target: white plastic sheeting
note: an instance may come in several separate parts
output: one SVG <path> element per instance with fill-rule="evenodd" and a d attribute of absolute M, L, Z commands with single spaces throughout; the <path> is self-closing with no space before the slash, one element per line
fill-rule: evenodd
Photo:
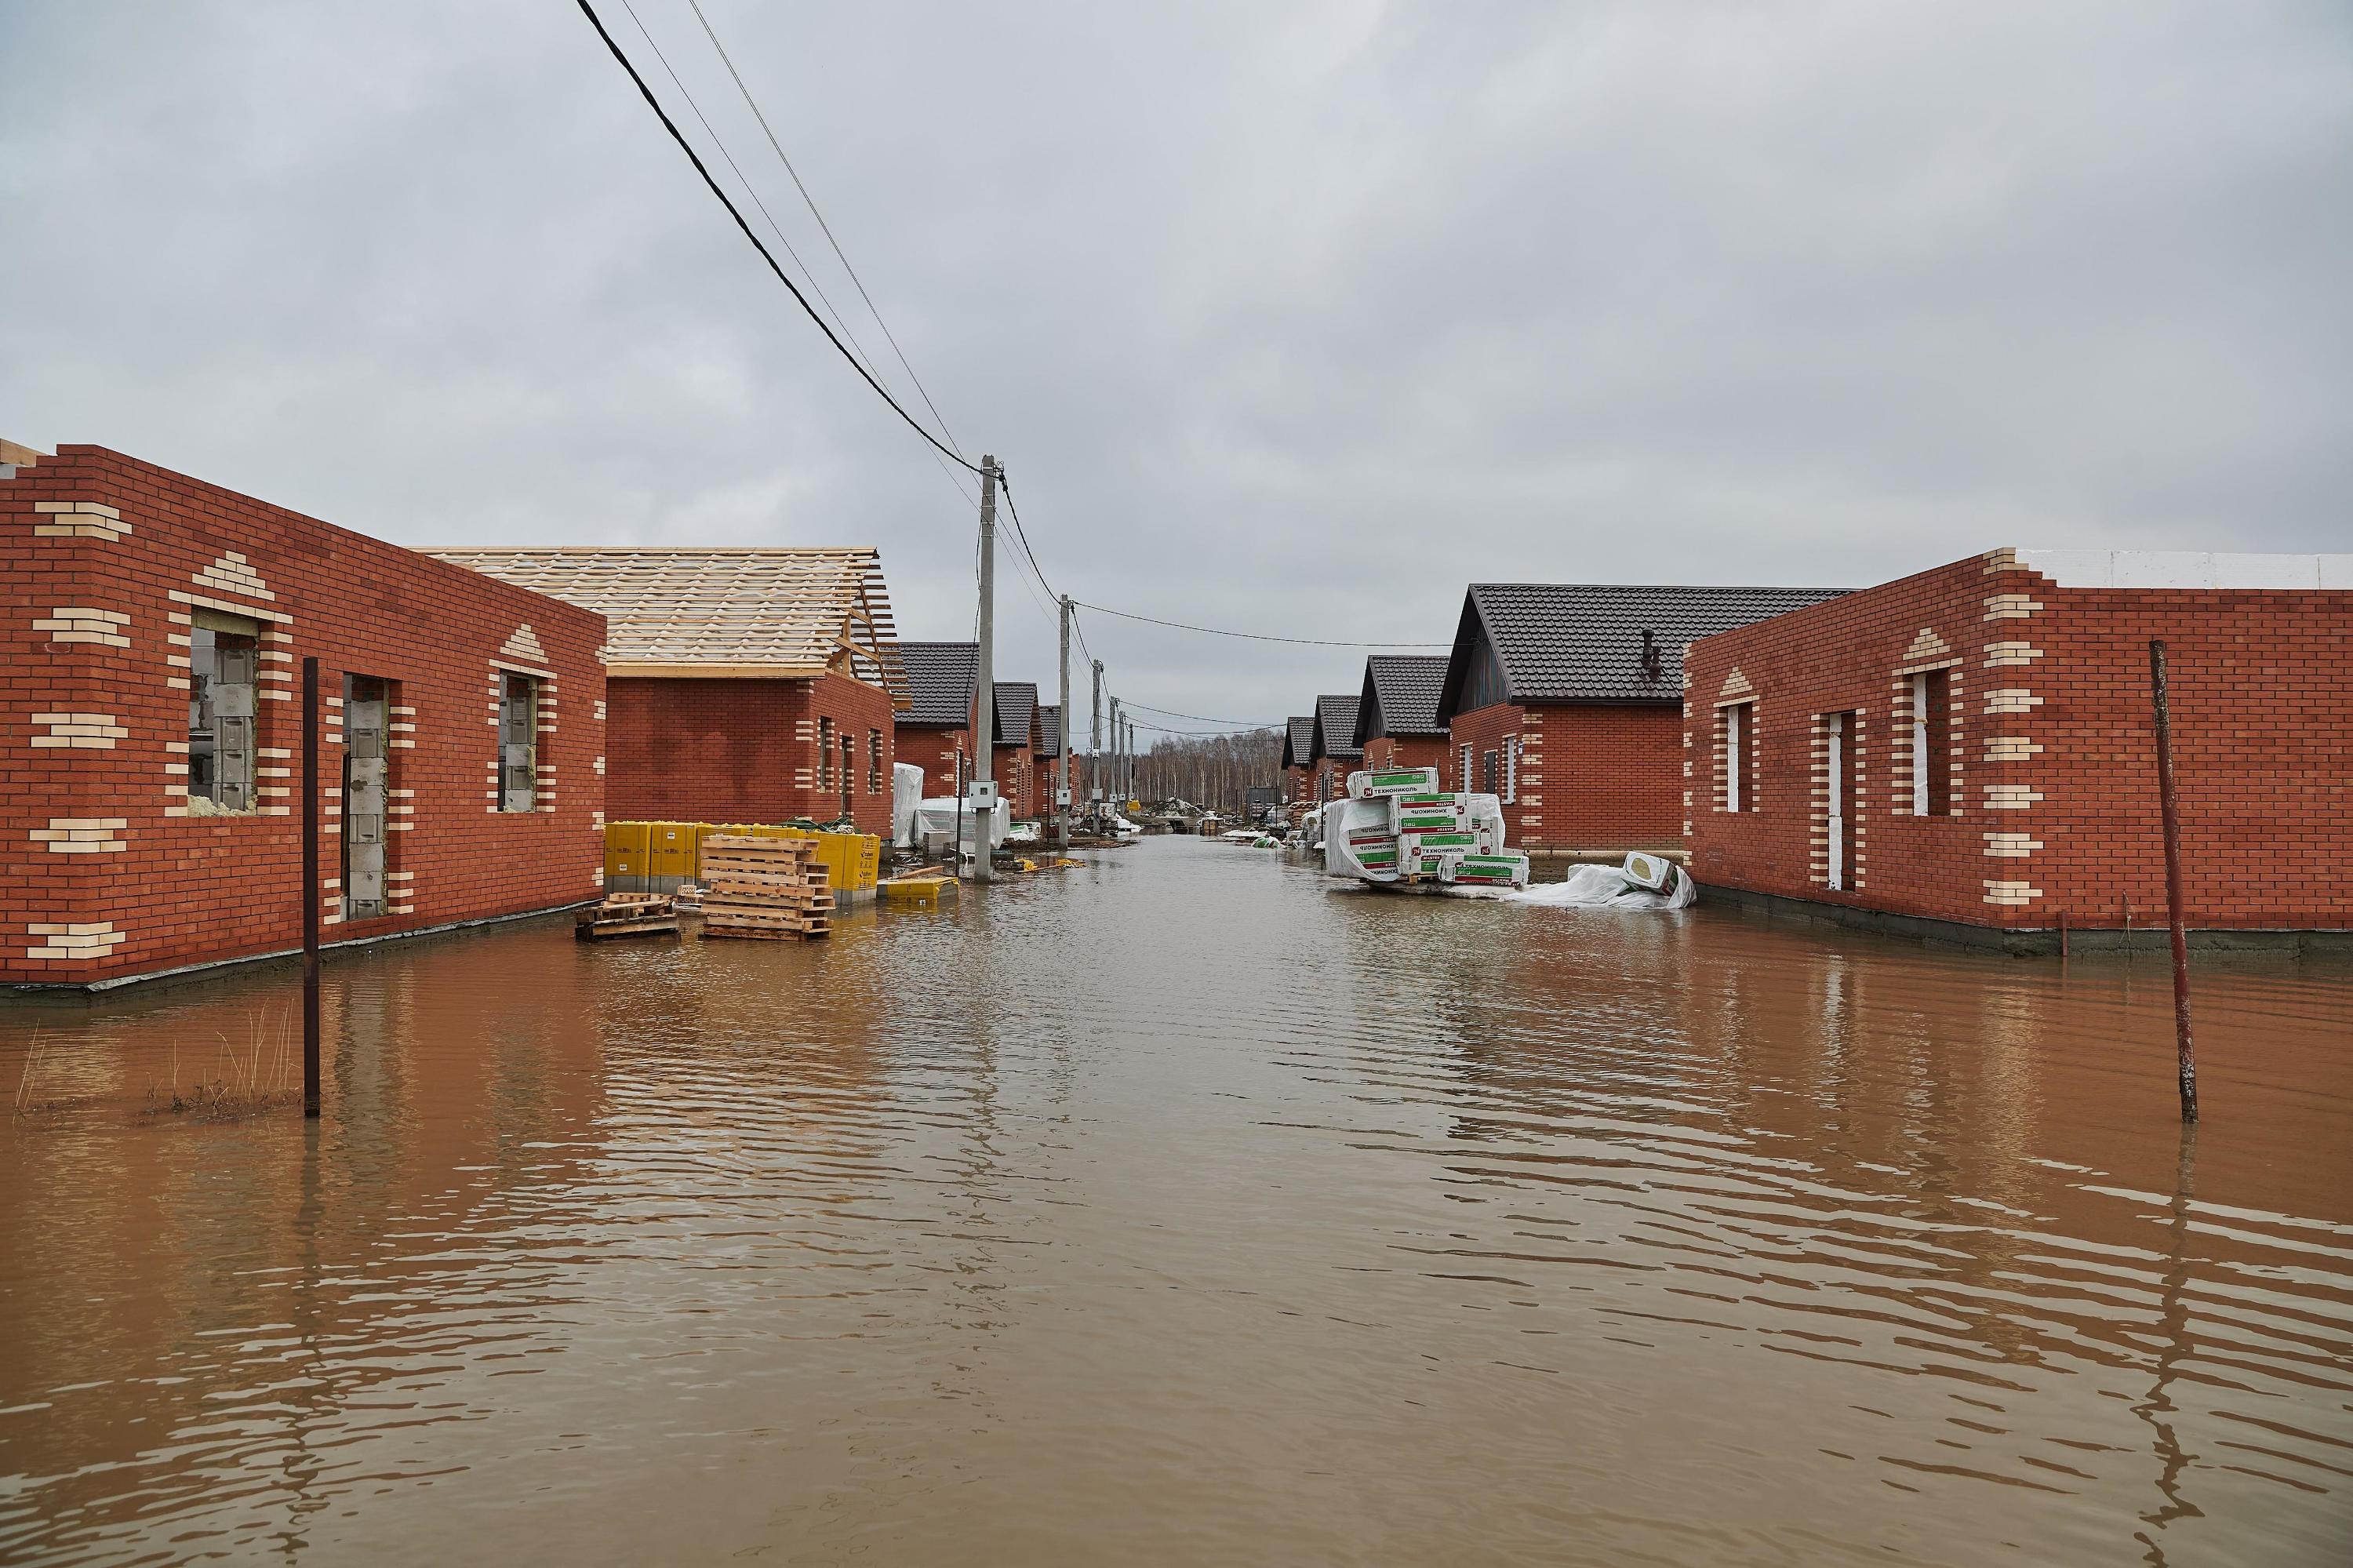
<path fill-rule="evenodd" d="M 913 847 L 916 842 L 918 817 L 923 782 L 923 770 L 920 766 L 905 763 L 893 763 L 892 842 L 900 848 Z"/>
<path fill-rule="evenodd" d="M 954 845 L 958 836 L 958 800 L 953 796 L 922 800 L 917 810 L 917 833 L 926 853 L 937 853 L 941 848 Z M 989 843 L 992 850 L 1003 844 L 1011 826 L 1009 813 L 1001 804 L 990 814 L 992 830 Z M 963 810 L 961 833 L 967 846 L 977 842 L 978 820 L 967 804 Z"/>
<path fill-rule="evenodd" d="M 1587 863 L 1577 867 L 1561 883 L 1535 885 L 1507 895 L 1512 902 L 1554 907 L 1606 908 L 1634 910 L 1680 909 L 1690 906 L 1696 899 L 1697 886 L 1688 874 L 1676 867 L 1669 891 L 1655 891 L 1630 879 L 1624 867 Z"/>

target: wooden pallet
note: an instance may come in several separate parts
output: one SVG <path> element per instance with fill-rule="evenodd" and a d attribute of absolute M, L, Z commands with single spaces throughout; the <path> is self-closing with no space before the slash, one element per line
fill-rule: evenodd
<path fill-rule="evenodd" d="M 580 940 L 604 940 L 628 937 L 678 933 L 681 929 L 672 899 L 661 895 L 617 894 L 608 895 L 598 904 L 581 910 L 575 914 L 575 938 Z"/>

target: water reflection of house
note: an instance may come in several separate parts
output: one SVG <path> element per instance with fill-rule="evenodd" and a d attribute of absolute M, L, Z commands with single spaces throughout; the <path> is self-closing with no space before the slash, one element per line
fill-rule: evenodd
<path fill-rule="evenodd" d="M 1684 822 L 1700 880 L 1751 897 L 1895 928 L 2019 948 L 2054 947 L 2059 927 L 2096 934 L 2162 927 L 2166 905 L 2149 677 L 2149 639 L 2168 640 L 2189 924 L 2249 940 L 2309 941 L 2308 933 L 2353 930 L 2353 842 L 2346 837 L 2348 737 L 2353 726 L 2353 556 L 2151 555 L 2000 550 L 1696 641 L 1690 652 Z"/>
<path fill-rule="evenodd" d="M 608 809 L 614 820 L 765 822 L 853 820 L 862 832 L 889 832 L 896 710 L 907 696 L 878 551 L 860 548 L 660 549 L 437 550 L 441 558 L 602 613 L 609 622 Z"/>
<path fill-rule="evenodd" d="M 0 469 L 0 524 L 13 542 L 5 614 L 7 779 L 0 814 L 0 982 L 83 985 L 293 949 L 300 942 L 301 661 L 322 662 L 322 901 L 330 939 L 363 940 L 446 924 L 564 906 L 595 895 L 599 880 L 605 688 L 602 616 L 100 448 L 78 445 L 50 456 L 12 447 Z"/>

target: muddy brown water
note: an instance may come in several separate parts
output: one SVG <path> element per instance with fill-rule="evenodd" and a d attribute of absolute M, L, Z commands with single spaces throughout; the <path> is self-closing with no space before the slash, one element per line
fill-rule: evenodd
<path fill-rule="evenodd" d="M 0 1086 L 37 1105 L 0 1133 L 0 1560 L 120 1563 L 298 1556 L 329 1562 L 1276 1563 L 2341 1563 L 2353 1559 L 2353 977 L 2343 967 L 2241 962 L 2198 977 L 2207 1123 L 2186 1147 L 2174 1119 L 2168 980 L 2159 963 L 1985 958 L 1718 913 L 1614 916 L 1349 894 L 1265 851 L 1163 839 L 933 913 L 850 913 L 830 943 L 581 946 L 546 922 L 330 963 L 326 1118 L 153 1109 L 284 1038 L 297 980 L 282 970 L 83 1006 L 0 1008 Z"/>

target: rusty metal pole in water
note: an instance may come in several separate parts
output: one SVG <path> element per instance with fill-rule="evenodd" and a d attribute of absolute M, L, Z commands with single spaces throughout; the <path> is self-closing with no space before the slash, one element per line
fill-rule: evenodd
<path fill-rule="evenodd" d="M 319 979 L 320 883 L 319 873 L 319 662 L 316 656 L 305 656 L 302 677 L 302 821 L 301 824 L 303 999 L 303 1107 L 306 1119 L 321 1116 L 321 1020 Z"/>
<path fill-rule="evenodd" d="M 2167 645 L 2161 638 L 2148 642 L 2165 853 L 2178 1047 L 2179 1097 L 2183 1122 L 2195 1123 L 2199 1118 L 2195 1064 L 2192 1040 L 2177 787 L 2170 734 Z"/>

